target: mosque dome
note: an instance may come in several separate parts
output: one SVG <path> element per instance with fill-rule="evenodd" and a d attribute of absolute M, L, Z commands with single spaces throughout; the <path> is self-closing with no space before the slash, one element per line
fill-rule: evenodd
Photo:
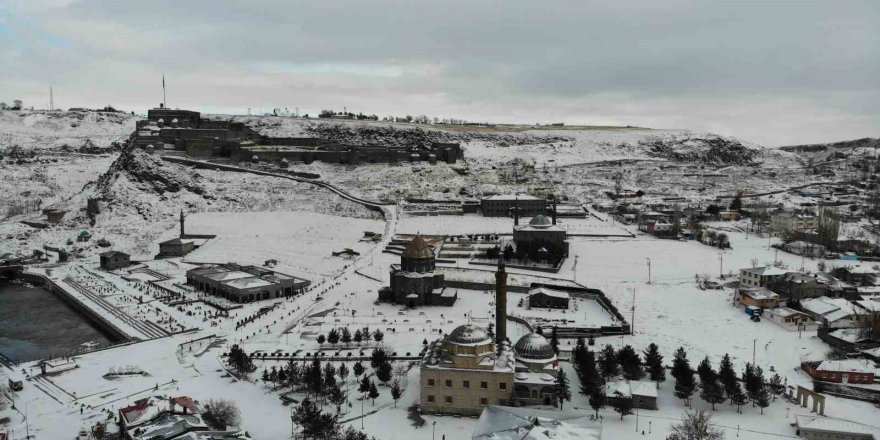
<path fill-rule="evenodd" d="M 536 333 L 530 333 L 520 338 L 515 344 L 514 349 L 516 357 L 528 361 L 537 361 L 550 360 L 557 357 L 549 341 L 541 335 Z"/>
<path fill-rule="evenodd" d="M 540 214 L 535 216 L 530 220 L 529 224 L 530 226 L 542 228 L 552 226 L 552 221 L 544 215 Z"/>
<path fill-rule="evenodd" d="M 459 345 L 475 345 L 491 343 L 492 341 L 485 329 L 473 324 L 466 324 L 455 328 L 447 337 L 448 342 Z"/>
<path fill-rule="evenodd" d="M 416 259 L 425 259 L 434 258 L 434 254 L 432 248 L 424 239 L 417 235 L 413 240 L 406 244 L 402 257 Z"/>

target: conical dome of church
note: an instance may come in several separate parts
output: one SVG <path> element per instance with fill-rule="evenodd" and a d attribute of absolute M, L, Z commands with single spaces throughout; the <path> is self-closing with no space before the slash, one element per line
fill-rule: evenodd
<path fill-rule="evenodd" d="M 403 254 L 404 258 L 423 259 L 434 258 L 434 254 L 431 247 L 424 239 L 417 235 L 413 240 L 406 244 Z"/>

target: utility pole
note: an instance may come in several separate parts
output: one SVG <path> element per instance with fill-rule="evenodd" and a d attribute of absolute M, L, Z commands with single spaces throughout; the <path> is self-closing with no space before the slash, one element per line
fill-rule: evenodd
<path fill-rule="evenodd" d="M 720 252 L 719 253 L 720 264 L 719 273 L 719 277 L 723 279 L 723 251 L 722 251 Z"/>
<path fill-rule="evenodd" d="M 53 88 L 52 86 L 51 86 L 50 85 L 49 96 L 50 100 L 49 105 L 49 109 L 50 111 L 54 110 Z"/>
<path fill-rule="evenodd" d="M 634 324 L 635 318 L 634 320 L 636 304 L 635 301 L 635 288 L 630 288 L 630 289 L 632 293 L 632 304 L 631 311 L 632 309 L 631 316 L 631 335 L 634 335 Z"/>
<path fill-rule="evenodd" d="M 752 365 L 755 366 L 756 357 L 755 352 L 756 354 L 756 344 L 757 338 L 753 339 L 753 350 Z"/>
<path fill-rule="evenodd" d="M 651 284 L 651 259 L 647 257 L 646 257 L 648 273 L 648 284 Z"/>

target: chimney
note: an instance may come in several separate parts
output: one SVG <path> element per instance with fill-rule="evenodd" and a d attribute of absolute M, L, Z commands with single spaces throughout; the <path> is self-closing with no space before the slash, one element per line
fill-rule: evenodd
<path fill-rule="evenodd" d="M 499 261 L 498 268 L 495 275 L 496 281 L 496 296 L 495 300 L 496 306 L 496 320 L 495 325 L 496 343 L 498 350 L 506 339 L 506 325 L 507 317 L 506 308 L 507 300 L 506 296 L 507 286 L 507 275 L 502 257 Z"/>

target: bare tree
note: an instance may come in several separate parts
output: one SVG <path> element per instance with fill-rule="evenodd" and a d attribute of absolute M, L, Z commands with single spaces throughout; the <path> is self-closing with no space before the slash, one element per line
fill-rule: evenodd
<path fill-rule="evenodd" d="M 711 423 L 711 416 L 703 410 L 690 412 L 690 411 L 685 412 L 684 417 L 681 423 L 673 425 L 670 433 L 667 437 L 667 440 L 724 440 L 724 432 Z"/>
<path fill-rule="evenodd" d="M 229 400 L 216 399 L 211 399 L 207 401 L 203 415 L 206 420 L 212 425 L 220 429 L 225 430 L 229 426 L 237 426 L 240 421 L 240 412 L 235 403 Z"/>

